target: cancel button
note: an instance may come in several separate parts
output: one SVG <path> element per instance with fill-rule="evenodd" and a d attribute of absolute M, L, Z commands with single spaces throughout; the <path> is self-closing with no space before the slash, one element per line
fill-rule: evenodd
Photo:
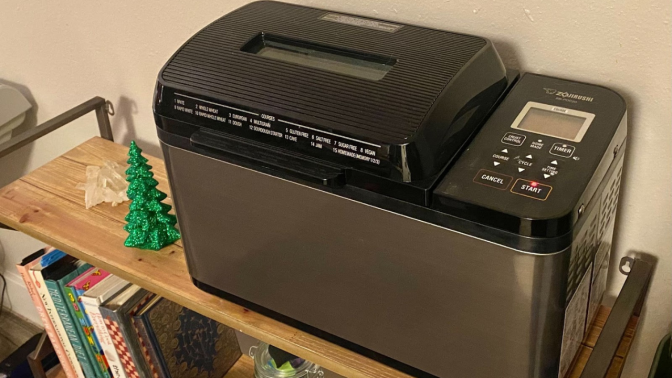
<path fill-rule="evenodd" d="M 522 179 L 518 179 L 512 187 L 511 192 L 528 197 L 544 201 L 547 199 L 553 187 L 546 185 L 540 184 L 539 182 L 526 180 Z"/>
<path fill-rule="evenodd" d="M 473 181 L 480 184 L 493 187 L 498 189 L 505 190 L 509 185 L 512 180 L 512 176 L 503 175 L 503 174 L 482 169 L 478 173 L 475 177 Z"/>

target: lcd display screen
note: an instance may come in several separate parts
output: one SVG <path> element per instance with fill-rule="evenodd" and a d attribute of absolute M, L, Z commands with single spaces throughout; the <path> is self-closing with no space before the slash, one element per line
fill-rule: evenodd
<path fill-rule="evenodd" d="M 554 137 L 570 140 L 577 140 L 583 127 L 586 122 L 586 118 L 574 115 L 565 114 L 557 112 L 534 107 L 530 107 L 524 117 L 516 127 L 516 128 Z"/>
<path fill-rule="evenodd" d="M 391 70 L 396 60 L 392 58 L 341 50 L 334 48 L 301 41 L 295 41 L 290 39 L 262 34 L 260 34 L 243 47 L 243 51 L 254 53 L 260 56 L 277 60 L 351 76 L 372 80 L 380 80 Z"/>

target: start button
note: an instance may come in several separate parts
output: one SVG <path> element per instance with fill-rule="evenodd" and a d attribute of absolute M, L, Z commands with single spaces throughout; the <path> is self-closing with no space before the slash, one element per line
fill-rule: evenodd
<path fill-rule="evenodd" d="M 522 179 L 518 179 L 515 183 L 511 189 L 511 192 L 521 195 L 539 200 L 545 201 L 552 190 L 551 186 L 541 184 L 535 181 L 531 181 Z"/>
<path fill-rule="evenodd" d="M 513 178 L 511 176 L 503 175 L 503 174 L 482 169 L 478 172 L 473 181 L 480 184 L 493 187 L 501 190 L 505 190 L 509 185 Z"/>

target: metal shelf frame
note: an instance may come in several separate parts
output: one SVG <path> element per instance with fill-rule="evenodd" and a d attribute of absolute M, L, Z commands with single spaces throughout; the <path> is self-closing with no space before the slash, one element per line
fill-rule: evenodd
<path fill-rule="evenodd" d="M 655 258 L 645 254 L 638 254 L 634 257 L 625 257 L 621 259 L 619 269 L 627 278 L 618 296 L 600 335 L 580 377 L 585 378 L 605 378 L 616 353 L 620 342 L 624 335 L 631 317 L 640 315 L 646 296 L 655 264 Z M 114 115 L 111 104 L 102 97 L 95 97 L 56 117 L 0 145 L 0 158 L 9 154 L 51 132 L 91 112 L 96 113 L 100 135 L 103 139 L 114 141 L 108 114 Z M 28 358 L 34 375 L 39 378 L 46 377 L 40 361 L 54 349 L 44 332 L 37 348 Z M 1 228 L 11 228 L 0 223 Z"/>
<path fill-rule="evenodd" d="M 101 97 L 97 96 L 57 116 L 14 137 L 0 145 L 0 158 L 1 158 L 54 131 L 91 112 L 95 112 L 97 120 L 100 136 L 105 139 L 113 141 L 113 136 L 109 116 L 114 114 L 112 104 L 108 101 Z M 13 230 L 13 228 L 0 223 L 0 228 Z"/>
<path fill-rule="evenodd" d="M 646 260 L 655 260 L 652 256 L 643 254 L 637 257 L 623 257 L 620 262 L 619 271 L 627 276 L 615 303 L 580 377 L 581 378 L 605 378 L 608 372 L 613 359 L 617 352 L 620 342 L 624 335 L 631 317 L 635 316 L 639 317 L 644 303 L 655 265 Z M 624 268 L 629 267 L 629 271 Z"/>

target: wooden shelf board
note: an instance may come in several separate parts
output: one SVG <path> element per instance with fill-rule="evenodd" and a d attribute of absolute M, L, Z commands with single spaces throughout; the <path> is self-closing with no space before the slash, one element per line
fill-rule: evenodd
<path fill-rule="evenodd" d="M 223 378 L 254 378 L 254 366 L 253 359 L 246 355 L 242 355 L 236 363 L 227 373 Z"/>
<path fill-rule="evenodd" d="M 124 218 L 128 211 L 128 202 L 115 207 L 104 203 L 86 211 L 84 205 L 84 192 L 75 189 L 76 184 L 85 181 L 86 166 L 93 165 L 101 166 L 106 159 L 125 164 L 127 148 L 100 138 L 95 137 L 0 190 L 0 222 L 100 268 L 251 336 L 309 360 L 341 375 L 351 378 L 408 378 L 408 375 L 346 349 L 202 291 L 192 284 L 187 268 L 181 241 L 157 252 L 126 248 L 123 244 L 127 235 L 123 228 Z M 170 203 L 170 193 L 164 164 L 160 159 L 146 155 L 152 167 L 159 189 L 169 194 L 166 203 Z M 249 377 L 251 359 L 240 361 L 227 377 L 232 378 Z M 583 356 L 591 349 L 601 328 L 589 331 Z M 601 309 L 596 324 L 605 317 L 605 309 Z M 577 358 L 576 368 L 582 369 L 581 358 Z M 627 346 L 619 351 L 627 354 Z"/>
<path fill-rule="evenodd" d="M 223 378 L 254 378 L 254 366 L 252 358 L 246 355 L 242 355 L 239 359 Z M 66 378 L 65 372 L 61 369 L 60 364 L 47 373 L 47 378 Z"/>

